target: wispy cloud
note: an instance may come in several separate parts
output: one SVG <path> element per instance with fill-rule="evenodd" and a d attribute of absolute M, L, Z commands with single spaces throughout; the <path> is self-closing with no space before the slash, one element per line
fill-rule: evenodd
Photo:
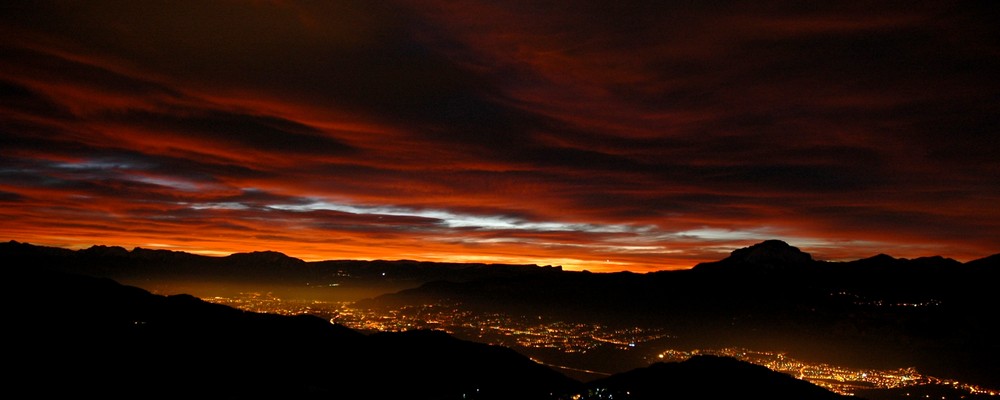
<path fill-rule="evenodd" d="M 68 246 L 154 243 L 202 252 L 230 252 L 268 248 L 307 258 L 417 258 L 566 264 L 577 268 L 638 270 L 684 267 L 723 256 L 730 249 L 768 238 L 782 238 L 822 257 L 841 259 L 886 252 L 905 257 L 940 253 L 965 260 L 996 253 L 1000 235 L 1000 162 L 996 128 L 1000 125 L 1000 45 L 990 5 L 857 3 L 805 7 L 783 2 L 732 3 L 484 2 L 248 2 L 183 1 L 152 3 L 38 1 L 0 6 L 0 45 L 0 233 L 12 239 Z"/>

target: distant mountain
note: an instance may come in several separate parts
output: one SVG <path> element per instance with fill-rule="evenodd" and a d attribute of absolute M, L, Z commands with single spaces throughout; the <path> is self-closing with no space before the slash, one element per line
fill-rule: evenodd
<path fill-rule="evenodd" d="M 576 390 L 579 384 L 506 348 L 461 341 L 439 332 L 389 333 L 367 336 L 312 316 L 290 317 L 247 312 L 203 302 L 188 295 L 163 297 L 109 280 L 51 271 L 21 271 L 6 278 L 9 311 L 3 326 L 12 348 L 4 357 L 8 370 L 2 390 L 8 397 L 163 398 L 297 399 L 302 398 L 524 399 L 547 399 Z"/>
<path fill-rule="evenodd" d="M 970 261 L 965 264 L 966 265 L 973 268 L 1000 268 L 1000 254 L 996 254 L 986 257 Z"/>
<path fill-rule="evenodd" d="M 588 395 L 583 399 L 627 399 L 632 400 L 685 399 L 734 399 L 738 398 L 784 400 L 812 399 L 817 400 L 851 398 L 836 394 L 810 383 L 785 374 L 772 371 L 767 368 L 729 358 L 702 355 L 677 363 L 659 363 L 591 382 L 587 385 Z"/>
<path fill-rule="evenodd" d="M 121 247 L 97 245 L 77 251 L 10 241 L 0 244 L 0 257 L 17 264 L 132 282 L 152 280 L 189 280 L 298 285 L 314 284 L 363 285 L 375 283 L 391 283 L 399 287 L 414 287 L 422 283 L 439 280 L 465 281 L 492 277 L 558 273 L 562 267 L 526 265 L 468 263 L 441 263 L 406 260 L 391 261 L 377 260 L 373 261 L 343 260 L 308 262 L 272 250 L 233 254 L 225 257 L 210 257 L 176 251 L 136 248 L 130 251 Z"/>
<path fill-rule="evenodd" d="M 770 274 L 772 278 L 784 279 L 789 276 L 820 273 L 890 273 L 923 274 L 927 273 L 943 275 L 953 274 L 962 269 L 971 269 L 977 266 L 1000 265 L 1000 254 L 963 264 L 956 260 L 939 256 L 922 257 L 913 259 L 897 258 L 884 254 L 879 254 L 873 257 L 847 262 L 829 262 L 814 260 L 810 254 L 779 240 L 767 240 L 760 243 L 732 251 L 730 256 L 719 261 L 700 263 L 693 267 L 694 271 L 744 276 L 748 274 Z"/>
<path fill-rule="evenodd" d="M 810 255 L 780 240 L 768 240 L 755 245 L 733 251 L 729 257 L 719 261 L 698 264 L 692 269 L 700 271 L 722 271 L 743 273 L 748 272 L 758 272 L 776 271 L 788 272 L 798 268 L 806 268 L 814 266 L 815 262 Z"/>

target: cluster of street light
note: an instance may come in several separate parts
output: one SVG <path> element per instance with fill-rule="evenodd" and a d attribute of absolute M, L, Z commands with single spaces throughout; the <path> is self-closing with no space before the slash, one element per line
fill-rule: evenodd
<path fill-rule="evenodd" d="M 288 315 L 311 314 L 360 331 L 402 331 L 420 329 L 438 330 L 492 344 L 553 349 L 567 353 L 586 352 L 602 346 L 610 346 L 622 350 L 631 350 L 639 344 L 671 336 L 664 329 L 639 327 L 614 328 L 594 323 L 568 322 L 539 315 L 510 315 L 502 313 L 473 312 L 462 308 L 459 303 L 410 305 L 394 308 L 359 308 L 348 302 L 330 302 L 311 300 L 282 299 L 270 293 L 253 292 L 231 297 L 208 297 L 203 300 L 254 312 Z M 711 355 L 731 357 L 791 375 L 838 393 L 852 395 L 858 390 L 876 388 L 888 389 L 931 384 L 950 386 L 973 394 L 1000 396 L 1000 392 L 953 380 L 923 375 L 911 367 L 891 370 L 855 369 L 820 363 L 811 363 L 794 359 L 778 352 L 757 351 L 741 348 L 723 348 L 721 349 L 667 350 L 657 353 L 652 361 L 682 361 L 697 355 Z"/>

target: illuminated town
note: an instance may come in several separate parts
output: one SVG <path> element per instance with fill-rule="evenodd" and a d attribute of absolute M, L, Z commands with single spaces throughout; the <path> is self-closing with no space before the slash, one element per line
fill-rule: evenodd
<path fill-rule="evenodd" d="M 975 394 L 998 396 L 1000 392 L 986 389 L 952 380 L 922 375 L 913 368 L 903 368 L 892 370 L 879 370 L 871 369 L 865 370 L 853 369 L 825 364 L 808 363 L 788 357 L 783 353 L 756 351 L 740 348 L 724 348 L 715 350 L 693 350 L 689 351 L 667 350 L 657 355 L 658 360 L 666 362 L 680 362 L 697 355 L 710 355 L 731 357 L 754 364 L 764 366 L 774 371 L 781 372 L 805 380 L 834 392 L 851 396 L 859 389 L 890 389 L 931 384 L 951 386 Z"/>
<path fill-rule="evenodd" d="M 498 313 L 476 313 L 460 309 L 458 304 L 431 304 L 384 310 L 355 308 L 349 302 L 332 302 L 283 300 L 267 293 L 244 293 L 239 297 L 209 297 L 204 300 L 250 311 L 286 315 L 311 314 L 354 329 L 365 332 L 431 329 L 473 338 L 485 343 L 512 346 L 554 349 L 568 353 L 583 352 L 602 346 L 610 346 L 624 350 L 632 349 L 639 344 L 670 336 L 664 330 L 638 327 L 624 328 L 613 328 L 598 324 L 570 323 L 539 316 L 514 316 Z"/>
<path fill-rule="evenodd" d="M 243 293 L 236 297 L 210 297 L 203 300 L 255 312 L 288 315 L 311 314 L 363 332 L 432 329 L 474 338 L 482 342 L 499 345 L 554 349 L 565 353 L 585 352 L 603 346 L 610 346 L 625 351 L 631 350 L 639 344 L 670 336 L 665 330 L 637 327 L 623 329 L 597 324 L 571 323 L 549 319 L 543 316 L 513 316 L 500 313 L 477 313 L 461 309 L 459 304 L 430 304 L 381 310 L 356 308 L 349 302 L 333 302 L 294 300 L 284 300 L 269 293 Z M 891 389 L 933 384 L 950 386 L 973 394 L 1000 396 L 1000 391 L 986 389 L 965 383 L 923 375 L 911 367 L 892 370 L 854 369 L 819 363 L 809 363 L 791 358 L 782 353 L 757 351 L 741 348 L 721 348 L 723 349 L 664 350 L 647 361 L 678 362 L 697 355 L 727 356 L 758 365 L 802 379 L 837 393 L 851 395 L 862 389 Z"/>

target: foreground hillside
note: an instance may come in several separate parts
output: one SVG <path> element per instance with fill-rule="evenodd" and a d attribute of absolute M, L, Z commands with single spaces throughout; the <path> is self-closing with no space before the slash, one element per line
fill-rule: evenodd
<path fill-rule="evenodd" d="M 17 344 L 16 356 L 6 360 L 15 370 L 7 393 L 26 393 L 33 397 L 74 396 L 122 397 L 321 398 L 414 398 L 421 399 L 472 398 L 553 398 L 550 394 L 572 392 L 577 383 L 506 348 L 461 341 L 441 333 L 422 331 L 367 336 L 311 316 L 291 317 L 252 313 L 212 304 L 184 295 L 164 297 L 102 279 L 51 272 L 20 273 L 11 281 L 15 313 L 5 325 Z"/>

